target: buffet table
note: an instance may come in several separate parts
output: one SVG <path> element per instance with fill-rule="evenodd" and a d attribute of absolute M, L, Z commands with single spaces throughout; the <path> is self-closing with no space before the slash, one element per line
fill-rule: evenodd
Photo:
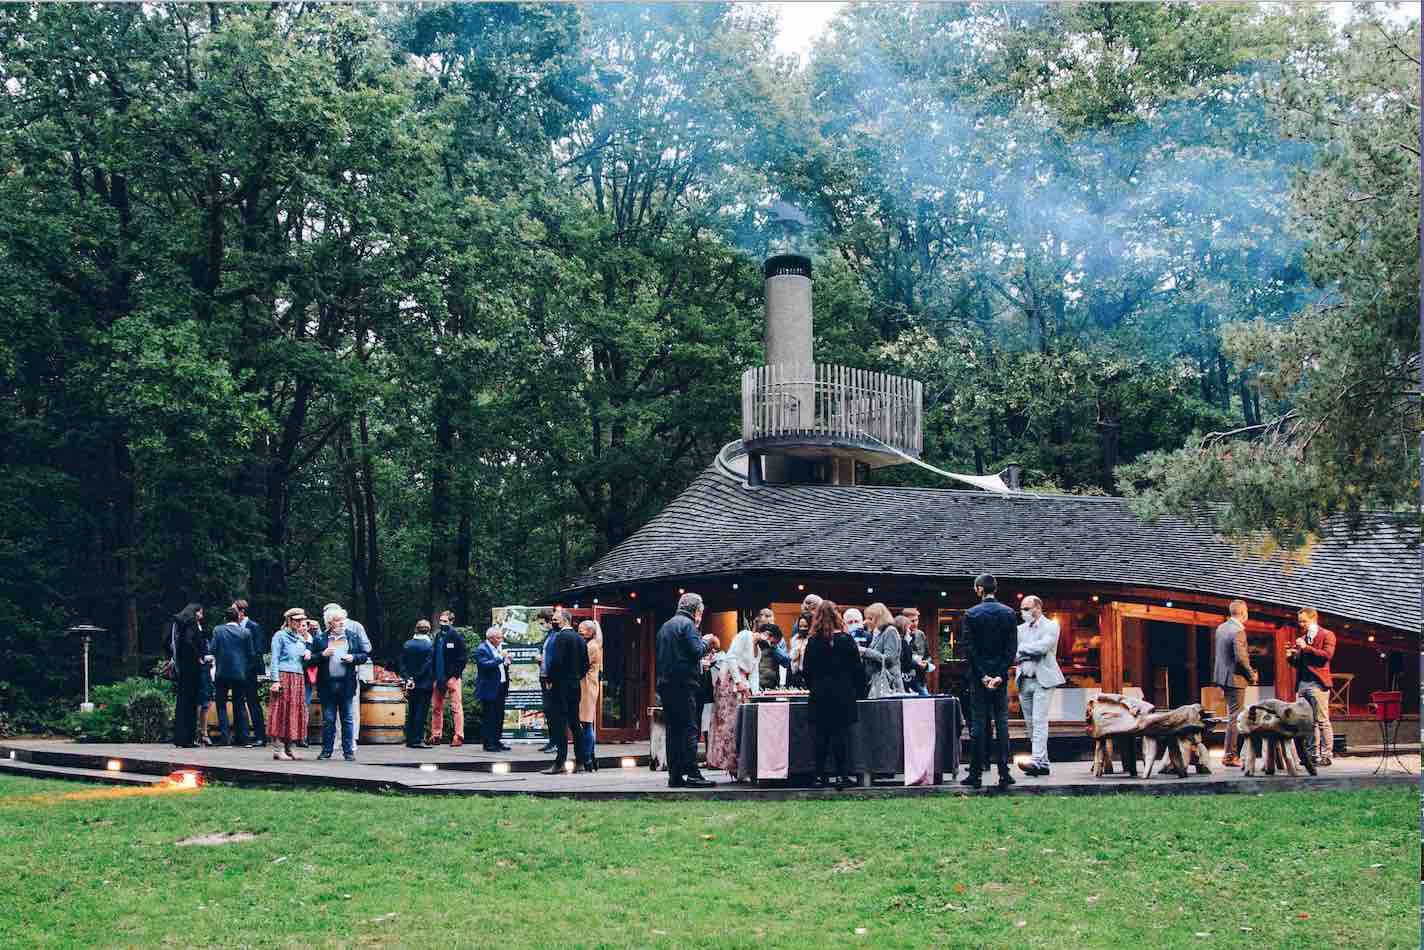
<path fill-rule="evenodd" d="M 849 771 L 860 776 L 861 786 L 868 786 L 874 774 L 901 774 L 905 785 L 940 784 L 947 772 L 953 779 L 959 767 L 961 716 L 958 699 L 951 696 L 908 696 L 859 701 L 857 708 L 858 720 L 849 730 Z M 787 700 L 744 704 L 737 709 L 738 780 L 760 782 L 811 776 L 815 771 L 815 743 L 809 708 L 806 701 Z"/>

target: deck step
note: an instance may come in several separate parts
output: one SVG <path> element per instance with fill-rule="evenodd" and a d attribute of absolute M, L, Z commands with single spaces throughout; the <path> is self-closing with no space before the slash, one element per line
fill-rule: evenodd
<path fill-rule="evenodd" d="M 5 758 L 0 760 L 0 774 L 10 774 L 44 778 L 74 780 L 117 785 L 146 786 L 157 784 L 165 779 L 159 776 L 65 766 L 49 765 Z"/>

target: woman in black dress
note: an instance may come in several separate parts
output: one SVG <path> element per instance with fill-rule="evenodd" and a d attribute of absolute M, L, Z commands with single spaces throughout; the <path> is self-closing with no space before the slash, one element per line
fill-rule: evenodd
<path fill-rule="evenodd" d="M 180 747 L 194 747 L 198 740 L 198 709 L 200 702 L 201 676 L 205 674 L 204 660 L 206 652 L 205 639 L 201 626 L 203 617 L 201 604 L 191 603 L 173 616 L 170 646 L 173 654 L 176 695 L 175 709 L 174 744 Z"/>
<path fill-rule="evenodd" d="M 849 773 L 848 729 L 857 721 L 856 704 L 865 670 L 857 646 L 846 630 L 836 605 L 826 599 L 816 608 L 805 653 L 803 668 L 809 696 L 810 717 L 815 736 L 818 783 L 823 786 L 846 788 L 856 783 Z M 826 767 L 829 755 L 834 755 L 840 780 L 837 784 L 829 779 Z"/>

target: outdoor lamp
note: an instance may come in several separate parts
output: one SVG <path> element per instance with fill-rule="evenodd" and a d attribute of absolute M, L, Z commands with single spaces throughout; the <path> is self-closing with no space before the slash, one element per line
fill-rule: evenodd
<path fill-rule="evenodd" d="M 107 629 L 87 624 L 80 624 L 68 628 L 66 632 L 71 636 L 78 635 L 83 638 L 83 670 L 84 686 L 83 701 L 80 707 L 80 713 L 93 713 L 94 705 L 89 700 L 89 649 L 92 636 L 105 633 Z"/>

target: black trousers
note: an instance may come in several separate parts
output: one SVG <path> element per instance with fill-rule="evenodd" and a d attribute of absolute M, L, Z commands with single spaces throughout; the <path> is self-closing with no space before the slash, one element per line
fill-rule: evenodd
<path fill-rule="evenodd" d="M 198 695 L 199 685 L 197 672 L 190 674 L 180 674 L 176 684 L 175 719 L 173 734 L 174 744 L 180 746 L 194 745 L 197 741 L 198 731 Z"/>
<path fill-rule="evenodd" d="M 658 689 L 663 712 L 666 739 L 669 781 L 679 781 L 686 777 L 700 775 L 697 760 L 697 741 L 700 730 L 700 704 L 698 700 L 698 686 L 691 684 L 686 685 L 662 684 Z"/>
<path fill-rule="evenodd" d="M 497 699 L 481 701 L 481 728 L 482 744 L 485 749 L 492 749 L 501 743 L 507 691 L 501 691 Z"/>
<path fill-rule="evenodd" d="M 987 770 L 992 728 L 993 760 L 1001 775 L 1009 775 L 1008 764 L 1009 735 L 1008 730 L 1008 693 L 1006 683 L 993 690 L 986 689 L 980 681 L 971 682 L 972 724 L 972 753 L 970 774 L 978 776 Z"/>
<path fill-rule="evenodd" d="M 230 744 L 233 739 L 231 727 L 235 725 L 237 741 L 244 744 L 249 741 L 249 726 L 248 711 L 245 704 L 246 680 L 235 680 L 217 679 L 215 683 L 215 700 L 217 707 L 217 715 L 222 744 Z M 231 698 L 235 723 L 230 723 L 227 710 L 228 699 Z"/>
<path fill-rule="evenodd" d="M 555 765 L 561 766 L 567 761 L 570 730 L 578 731 L 579 725 L 580 680 L 569 681 L 554 681 L 548 690 L 545 711 L 550 737 L 555 746 Z"/>
<path fill-rule="evenodd" d="M 405 733 L 405 741 L 408 746 L 417 745 L 424 742 L 433 693 L 433 687 L 417 688 L 410 689 L 407 699 L 408 706 Z"/>
<path fill-rule="evenodd" d="M 253 674 L 245 682 L 242 700 L 246 707 L 249 722 L 254 740 L 261 742 L 266 742 L 264 710 L 259 697 L 257 676 Z"/>
<path fill-rule="evenodd" d="M 849 724 L 842 724 L 832 727 L 816 726 L 814 732 L 816 765 L 818 778 L 828 776 L 826 768 L 828 759 L 833 757 L 836 765 L 836 774 L 841 777 L 849 777 Z"/>

